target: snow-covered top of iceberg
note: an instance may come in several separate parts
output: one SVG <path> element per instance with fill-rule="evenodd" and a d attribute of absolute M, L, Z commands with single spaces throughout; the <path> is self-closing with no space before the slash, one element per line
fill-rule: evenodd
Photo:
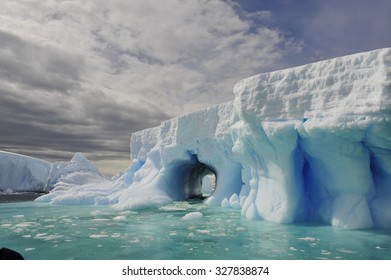
<path fill-rule="evenodd" d="M 268 121 L 300 120 L 311 118 L 335 118 L 340 117 L 354 119 L 358 115 L 390 117 L 391 109 L 390 89 L 391 85 L 391 48 L 386 48 L 368 52 L 355 54 L 326 60 L 297 67 L 257 75 L 243 80 L 237 83 L 234 88 L 235 98 L 235 110 L 243 118 L 249 121 L 253 119 Z"/>
<path fill-rule="evenodd" d="M 235 117 L 233 113 L 233 101 L 206 108 L 162 122 L 159 126 L 133 133 L 131 137 L 131 159 L 145 160 L 146 154 L 155 147 L 161 146 L 180 145 L 184 143 L 197 145 L 197 141 L 204 139 L 209 139 L 213 138 L 222 143 L 230 139 L 229 127 L 233 124 Z"/>

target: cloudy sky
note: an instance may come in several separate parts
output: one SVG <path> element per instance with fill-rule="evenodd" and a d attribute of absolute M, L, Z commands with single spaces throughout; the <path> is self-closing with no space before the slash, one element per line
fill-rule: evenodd
<path fill-rule="evenodd" d="M 163 120 L 207 106 L 233 99 L 232 86 L 241 79 L 259 73 L 298 65 L 337 56 L 391 46 L 391 1 L 387 0 L 151 0 L 77 0 L 71 1 L 49 0 L 0 0 L 0 149 L 24 154 L 52 161 L 70 159 L 74 152 L 82 152 L 98 163 L 105 173 L 114 173 L 128 165 L 130 133 L 157 125 Z"/>

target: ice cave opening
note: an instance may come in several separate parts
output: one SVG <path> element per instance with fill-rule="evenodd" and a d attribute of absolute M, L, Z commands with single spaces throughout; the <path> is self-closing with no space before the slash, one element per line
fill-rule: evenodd
<path fill-rule="evenodd" d="M 217 181 L 217 177 L 213 167 L 203 163 L 198 160 L 197 155 L 192 155 L 190 160 L 183 161 L 179 161 L 171 164 L 170 168 L 172 173 L 176 176 L 170 176 L 173 181 L 169 183 L 178 191 L 180 200 L 197 199 L 202 200 L 210 196 L 213 192 Z"/>

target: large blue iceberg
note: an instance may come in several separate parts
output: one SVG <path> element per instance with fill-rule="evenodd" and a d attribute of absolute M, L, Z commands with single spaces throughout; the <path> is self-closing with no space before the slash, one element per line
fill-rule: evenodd
<path fill-rule="evenodd" d="M 51 193 L 37 200 L 55 203 L 75 203 L 108 204 L 121 208 L 138 208 L 162 205 L 174 201 L 202 196 L 202 178 L 210 173 L 216 176 L 216 184 L 213 192 L 204 202 L 208 204 L 239 208 L 243 215 L 251 219 L 260 219 L 280 223 L 307 222 L 324 223 L 347 228 L 391 227 L 391 49 L 387 48 L 336 58 L 293 68 L 257 75 L 238 82 L 234 87 L 234 99 L 229 102 L 201 110 L 163 122 L 160 126 L 133 133 L 131 139 L 131 158 L 133 163 L 125 173 L 110 182 L 104 180 L 90 184 L 92 188 L 86 188 L 86 182 L 80 183 L 76 180 L 66 188 L 61 187 L 61 180 Z"/>

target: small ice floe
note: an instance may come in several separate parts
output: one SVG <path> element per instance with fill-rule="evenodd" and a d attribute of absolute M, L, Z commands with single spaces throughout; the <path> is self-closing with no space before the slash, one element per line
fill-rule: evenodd
<path fill-rule="evenodd" d="M 341 248 L 336 250 L 339 252 L 349 254 L 354 254 L 358 252 L 350 250 L 347 249 Z"/>
<path fill-rule="evenodd" d="M 290 247 L 289 250 L 293 251 L 297 251 L 298 250 L 294 247 Z"/>
<path fill-rule="evenodd" d="M 189 221 L 198 221 L 202 220 L 203 216 L 204 215 L 200 212 L 191 212 L 182 217 L 182 220 Z"/>
<path fill-rule="evenodd" d="M 324 255 L 328 255 L 332 254 L 332 252 L 325 250 L 321 250 L 321 254 Z"/>
<path fill-rule="evenodd" d="M 37 249 L 35 248 L 28 247 L 30 248 L 25 248 L 24 251 L 28 252 L 29 251 L 33 251 Z"/>
<path fill-rule="evenodd" d="M 95 216 L 101 215 L 105 214 L 105 213 L 99 210 L 95 210 L 95 211 L 90 212 L 90 215 Z"/>
<path fill-rule="evenodd" d="M 92 221 L 97 222 L 106 222 L 110 220 L 106 218 L 94 218 L 96 219 L 92 219 Z"/>
<path fill-rule="evenodd" d="M 12 217 L 17 218 L 23 218 L 26 216 L 22 215 L 15 215 Z"/>
<path fill-rule="evenodd" d="M 122 221 L 126 220 L 126 216 L 122 215 L 121 215 L 114 217 L 113 220 L 118 221 Z"/>
<path fill-rule="evenodd" d="M 52 240 L 54 240 L 59 239 L 64 237 L 62 235 L 52 234 L 54 235 L 49 235 L 46 233 L 38 233 L 40 234 L 36 234 L 33 239 L 49 241 Z"/>
<path fill-rule="evenodd" d="M 387 249 L 379 246 L 374 247 L 379 250 L 384 250 Z"/>
<path fill-rule="evenodd" d="M 110 236 L 106 234 L 93 234 L 88 237 L 95 239 L 102 238 L 106 238 Z"/>
<path fill-rule="evenodd" d="M 18 228 L 22 228 L 34 226 L 38 226 L 40 224 L 33 222 L 24 222 L 22 223 L 16 224 L 15 227 Z"/>
<path fill-rule="evenodd" d="M 211 232 L 208 230 L 197 229 L 196 232 L 202 234 L 208 234 Z"/>
<path fill-rule="evenodd" d="M 238 227 L 237 226 L 236 231 L 245 231 L 245 228 L 243 227 Z"/>
<path fill-rule="evenodd" d="M 320 240 L 313 237 L 300 237 L 302 238 L 297 238 L 298 240 L 309 241 L 313 242 L 318 240 Z"/>

